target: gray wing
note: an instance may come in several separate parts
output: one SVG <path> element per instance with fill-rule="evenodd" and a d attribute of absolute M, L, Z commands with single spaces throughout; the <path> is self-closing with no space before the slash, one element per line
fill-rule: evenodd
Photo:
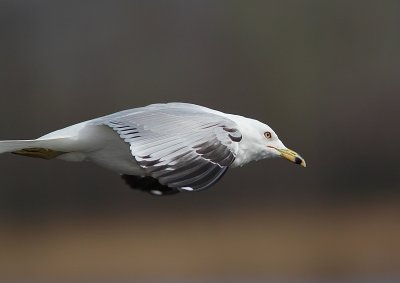
<path fill-rule="evenodd" d="M 157 179 L 163 185 L 184 190 L 200 190 L 208 188 L 220 179 L 235 159 L 238 148 L 238 143 L 242 137 L 235 123 L 229 119 L 214 113 L 205 111 L 201 108 L 185 108 L 180 104 L 176 107 L 166 104 L 166 108 L 159 104 L 158 107 L 137 108 L 141 111 L 123 112 L 119 115 L 107 116 L 103 123 L 117 132 L 124 141 L 130 144 L 130 149 L 137 162 L 146 172 L 150 176 Z"/>

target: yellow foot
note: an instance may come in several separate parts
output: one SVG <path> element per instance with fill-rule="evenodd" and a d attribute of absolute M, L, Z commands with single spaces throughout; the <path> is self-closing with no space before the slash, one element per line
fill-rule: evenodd
<path fill-rule="evenodd" d="M 46 160 L 52 159 L 56 157 L 65 153 L 65 152 L 54 151 L 54 150 L 43 148 L 26 148 L 28 149 L 24 149 L 13 152 L 13 154 L 37 158 L 47 159 Z"/>

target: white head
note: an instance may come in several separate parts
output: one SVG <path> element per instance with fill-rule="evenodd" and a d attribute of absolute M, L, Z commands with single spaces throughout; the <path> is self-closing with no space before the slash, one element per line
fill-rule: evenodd
<path fill-rule="evenodd" d="M 299 154 L 285 147 L 285 146 L 280 140 L 275 132 L 267 125 L 255 120 L 239 116 L 235 116 L 234 120 L 238 124 L 240 132 L 242 133 L 242 139 L 239 144 L 239 150 L 234 165 L 241 166 L 249 162 L 267 158 L 282 157 L 301 166 L 306 167 L 306 162 Z"/>

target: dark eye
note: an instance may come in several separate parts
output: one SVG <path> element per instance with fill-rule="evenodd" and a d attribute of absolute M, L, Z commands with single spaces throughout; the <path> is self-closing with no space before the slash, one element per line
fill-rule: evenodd
<path fill-rule="evenodd" d="M 269 132 L 265 132 L 264 135 L 267 139 L 271 139 L 272 137 L 272 136 L 271 132 L 267 131 Z"/>

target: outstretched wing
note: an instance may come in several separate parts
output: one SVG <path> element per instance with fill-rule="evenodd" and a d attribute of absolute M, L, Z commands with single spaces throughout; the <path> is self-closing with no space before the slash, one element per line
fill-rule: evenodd
<path fill-rule="evenodd" d="M 220 179 L 235 159 L 238 148 L 238 143 L 242 137 L 235 123 L 229 119 L 214 113 L 206 111 L 200 108 L 191 109 L 165 104 L 165 106 L 143 108 L 139 111 L 128 112 L 121 112 L 122 116 L 114 115 L 103 123 L 116 131 L 124 141 L 130 144 L 130 149 L 137 162 L 146 172 L 150 176 L 158 180 L 160 184 L 181 190 L 200 190 L 208 188 Z"/>

